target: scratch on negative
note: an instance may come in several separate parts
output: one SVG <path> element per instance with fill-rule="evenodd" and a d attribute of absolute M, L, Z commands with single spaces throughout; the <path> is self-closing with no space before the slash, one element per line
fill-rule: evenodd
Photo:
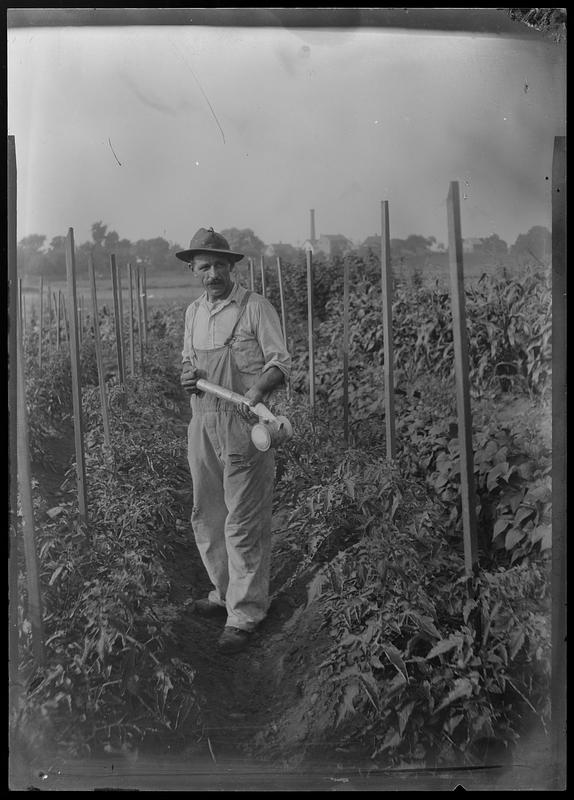
<path fill-rule="evenodd" d="M 121 166 L 122 165 L 117 156 L 113 148 L 110 138 L 108 138 L 108 142 L 114 156 L 119 166 Z"/>
<path fill-rule="evenodd" d="M 224 132 L 213 107 L 198 78 L 193 69 L 175 42 L 172 41 L 172 47 L 176 50 L 191 73 L 201 92 L 221 133 L 224 145 L 226 142 Z"/>

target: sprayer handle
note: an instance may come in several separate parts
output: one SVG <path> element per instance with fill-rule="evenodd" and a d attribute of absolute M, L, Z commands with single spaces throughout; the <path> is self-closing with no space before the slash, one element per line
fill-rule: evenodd
<path fill-rule="evenodd" d="M 199 379 L 196 385 L 199 390 L 212 394 L 220 398 L 238 405 L 245 405 L 249 406 L 250 410 L 262 420 L 272 423 L 276 421 L 276 418 L 263 403 L 258 403 L 254 405 L 250 405 L 249 401 L 243 396 L 233 391 L 210 382 L 204 379 Z"/>

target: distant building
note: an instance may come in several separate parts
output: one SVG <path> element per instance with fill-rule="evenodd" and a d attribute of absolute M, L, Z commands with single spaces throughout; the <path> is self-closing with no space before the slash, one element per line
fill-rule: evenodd
<path fill-rule="evenodd" d="M 298 255 L 298 248 L 296 248 L 290 244 L 281 242 L 267 245 L 263 253 L 264 257 L 269 258 L 279 258 L 284 261 L 296 262 Z"/>
<path fill-rule="evenodd" d="M 463 252 L 470 253 L 475 251 L 481 249 L 483 242 L 483 238 L 464 238 L 463 241 Z"/>
<path fill-rule="evenodd" d="M 316 254 L 320 253 L 328 257 L 342 256 L 353 249 L 353 243 L 345 236 L 337 234 L 331 235 L 321 235 L 316 239 L 308 239 L 303 243 L 303 249 L 311 249 L 312 253 Z"/>

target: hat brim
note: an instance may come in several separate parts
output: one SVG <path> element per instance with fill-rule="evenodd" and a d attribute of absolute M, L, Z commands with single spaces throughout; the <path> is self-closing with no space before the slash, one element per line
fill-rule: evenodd
<path fill-rule="evenodd" d="M 177 252 L 175 254 L 178 259 L 189 263 L 195 255 L 203 254 L 221 254 L 231 259 L 234 263 L 239 261 L 244 258 L 244 255 L 233 251 L 227 250 L 207 248 L 196 248 Z"/>

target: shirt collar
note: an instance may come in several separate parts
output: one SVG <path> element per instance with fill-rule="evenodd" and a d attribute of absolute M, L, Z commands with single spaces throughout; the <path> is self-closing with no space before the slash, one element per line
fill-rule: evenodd
<path fill-rule="evenodd" d="M 228 297 L 221 301 L 216 301 L 215 303 L 211 303 L 208 299 L 207 292 L 204 293 L 203 298 L 203 302 L 209 311 L 216 311 L 224 307 L 233 302 L 239 302 L 245 290 L 236 281 L 234 284 Z"/>

